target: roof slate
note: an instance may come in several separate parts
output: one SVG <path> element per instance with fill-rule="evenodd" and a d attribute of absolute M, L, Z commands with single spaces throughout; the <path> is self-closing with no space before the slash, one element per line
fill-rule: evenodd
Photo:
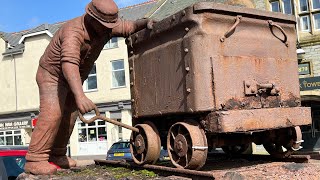
<path fill-rule="evenodd" d="M 224 3 L 224 4 L 228 1 L 226 0 L 163 0 L 163 3 L 160 8 L 158 8 L 156 12 L 153 13 L 150 17 L 155 19 L 158 20 L 162 20 L 194 4 L 200 2 L 205 2 Z M 262 5 L 258 5 L 261 0 L 252 0 L 252 1 L 258 9 L 263 9 Z M 239 5 L 235 5 L 237 6 L 241 6 L 240 3 Z"/>
<path fill-rule="evenodd" d="M 135 20 L 143 18 L 160 2 L 157 0 L 151 0 L 153 1 L 148 1 L 144 3 L 133 6 L 128 7 L 120 9 L 119 13 L 121 18 L 128 20 Z"/>

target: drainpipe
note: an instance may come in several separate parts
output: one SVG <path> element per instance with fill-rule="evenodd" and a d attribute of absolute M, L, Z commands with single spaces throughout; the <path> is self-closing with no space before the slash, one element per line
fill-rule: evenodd
<path fill-rule="evenodd" d="M 11 56 L 14 62 L 14 74 L 15 88 L 15 103 L 16 105 L 15 110 L 17 113 L 18 109 L 18 100 L 17 85 L 17 81 L 16 66 L 16 60 L 14 55 L 12 53 Z"/>

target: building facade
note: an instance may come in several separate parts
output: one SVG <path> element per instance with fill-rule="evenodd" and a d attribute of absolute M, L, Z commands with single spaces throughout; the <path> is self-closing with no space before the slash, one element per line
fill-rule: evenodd
<path fill-rule="evenodd" d="M 33 129 L 36 124 L 39 108 L 39 101 L 38 88 L 35 79 L 38 66 L 39 60 L 56 31 L 60 28 L 63 23 L 57 23 L 55 24 L 44 24 L 29 30 L 13 33 L 0 32 L 0 65 L 0 71 L 4 73 L 0 77 L 1 92 L 0 105 L 0 146 L 11 145 L 29 145 Z M 118 37 L 113 37 L 105 46 L 90 73 L 88 78 L 83 85 L 83 89 L 87 97 L 93 101 L 97 106 L 101 114 L 105 116 L 122 122 L 129 125 L 132 125 L 131 114 L 131 102 L 127 47 L 124 38 Z M 100 155 L 105 158 L 108 148 L 116 141 L 130 139 L 131 131 L 119 127 L 101 120 L 88 124 L 86 124 L 77 119 L 69 144 L 68 154 L 76 159 L 85 158 L 93 158 Z M 136 20 L 142 18 L 157 5 L 157 1 L 153 0 L 145 3 L 121 9 L 119 13 L 122 18 L 130 20 Z M 95 115 L 90 113 L 83 116 L 88 119 Z"/>
<path fill-rule="evenodd" d="M 0 71 L 4 73 L 0 77 L 0 92 L 2 96 L 0 100 L 0 146 L 9 145 L 29 145 L 33 128 L 36 123 L 39 107 L 38 89 L 35 78 L 39 60 L 54 34 L 60 28 L 63 23 L 44 24 L 30 30 L 13 33 L 0 32 Z M 308 140 L 309 144 L 303 144 L 307 148 L 317 148 L 319 136 L 320 103 L 318 105 L 320 92 L 320 63 L 318 54 L 320 49 L 319 37 L 320 21 L 320 15 L 318 15 L 318 0 L 279 0 L 275 1 L 261 0 L 253 0 L 256 9 L 267 10 L 294 15 L 297 17 L 298 43 L 298 56 L 300 79 L 301 92 L 303 105 L 312 107 L 313 117 L 313 126 L 303 127 L 304 135 Z M 98 107 L 101 114 L 129 125 L 131 125 L 131 101 L 129 75 L 127 47 L 124 38 L 113 37 L 105 46 L 83 86 L 84 92 Z M 74 158 L 91 158 L 95 156 L 105 156 L 108 149 L 113 143 L 121 139 L 125 140 L 130 138 L 131 131 L 99 120 L 90 124 L 86 124 L 77 119 L 71 139 L 68 154 Z M 134 20 L 145 17 L 149 17 L 159 20 L 163 19 L 193 4 L 204 0 L 152 0 L 145 3 L 121 9 L 119 15 L 125 19 Z M 88 119 L 95 115 L 87 113 L 84 117 Z M 227 2 L 220 0 L 220 3 Z"/>
<path fill-rule="evenodd" d="M 270 0 L 268 8 L 271 11 L 293 15 L 296 17 L 297 23 L 296 30 L 297 28 L 297 60 L 299 64 L 299 68 L 298 70 L 300 77 L 300 89 L 302 101 L 302 105 L 305 106 L 311 107 L 313 120 L 311 126 L 302 127 L 303 133 L 303 138 L 305 141 L 302 145 L 306 151 L 320 151 L 320 58 L 320 0 Z"/>

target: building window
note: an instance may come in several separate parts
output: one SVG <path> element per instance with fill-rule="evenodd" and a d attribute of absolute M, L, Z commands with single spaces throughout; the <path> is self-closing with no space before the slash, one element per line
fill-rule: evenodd
<path fill-rule="evenodd" d="M 310 31 L 310 25 L 309 16 L 302 16 L 300 17 L 301 29 L 303 31 Z"/>
<path fill-rule="evenodd" d="M 0 146 L 5 145 L 24 145 L 22 144 L 21 131 L 19 130 L 15 130 L 11 131 L 11 130 L 9 131 L 1 131 L 0 134 Z"/>
<path fill-rule="evenodd" d="M 89 124 L 86 124 L 82 122 L 78 122 L 78 141 L 81 142 L 98 142 L 107 141 L 106 122 L 101 120 L 98 120 Z"/>
<path fill-rule="evenodd" d="M 276 12 L 281 12 L 285 14 L 293 14 L 293 9 L 292 0 L 277 0 L 275 1 L 270 1 L 271 11 Z"/>
<path fill-rule="evenodd" d="M 313 33 L 313 31 L 318 30 L 320 30 L 320 0 L 299 0 L 299 7 L 300 13 L 299 11 L 300 21 L 299 20 L 300 24 L 301 31 L 309 32 Z M 309 5 L 310 3 L 310 7 Z"/>
<path fill-rule="evenodd" d="M 94 64 L 94 65 L 88 76 L 88 78 L 84 81 L 83 85 L 83 89 L 85 92 L 97 90 L 97 79 L 96 68 L 96 64 Z"/>
<path fill-rule="evenodd" d="M 315 14 L 313 16 L 314 23 L 314 27 L 317 31 L 318 30 L 320 29 L 320 13 Z"/>
<path fill-rule="evenodd" d="M 117 37 L 113 37 L 105 44 L 104 49 L 107 49 L 118 48 L 118 38 Z"/>
<path fill-rule="evenodd" d="M 300 12 L 307 12 L 309 9 L 308 4 L 308 0 L 301 0 L 299 1 L 300 7 Z"/>
<path fill-rule="evenodd" d="M 320 9 L 320 0 L 312 0 L 312 5 L 313 9 Z"/>
<path fill-rule="evenodd" d="M 274 12 L 280 12 L 280 6 L 279 1 L 273 1 L 275 2 L 271 2 L 271 10 Z"/>
<path fill-rule="evenodd" d="M 112 88 L 126 87 L 125 86 L 125 73 L 124 64 L 124 60 L 114 60 L 116 61 L 111 61 L 112 71 Z"/>

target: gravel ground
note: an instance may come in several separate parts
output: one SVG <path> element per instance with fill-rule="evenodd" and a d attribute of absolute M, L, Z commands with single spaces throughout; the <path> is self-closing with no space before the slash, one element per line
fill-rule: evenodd
<path fill-rule="evenodd" d="M 216 179 L 231 180 L 244 180 L 248 179 L 271 180 L 275 179 L 288 180 L 320 180 L 320 160 L 311 160 L 307 163 L 280 162 L 260 161 L 249 161 L 245 159 L 233 159 L 222 157 L 207 163 L 203 170 L 212 172 Z M 160 180 L 186 180 L 191 178 L 169 175 L 171 176 L 166 176 L 152 172 L 154 171 L 142 170 L 134 170 L 127 168 L 121 167 L 97 166 L 93 164 L 93 161 L 82 161 L 77 164 L 81 166 L 71 170 L 60 170 L 57 175 L 51 176 L 35 176 L 27 174 L 21 174 L 17 179 L 43 180 L 47 179 L 58 180 L 90 180 L 94 179 L 101 180 L 106 179 L 115 180 L 119 179 L 124 180 L 136 180 L 141 179 Z"/>

